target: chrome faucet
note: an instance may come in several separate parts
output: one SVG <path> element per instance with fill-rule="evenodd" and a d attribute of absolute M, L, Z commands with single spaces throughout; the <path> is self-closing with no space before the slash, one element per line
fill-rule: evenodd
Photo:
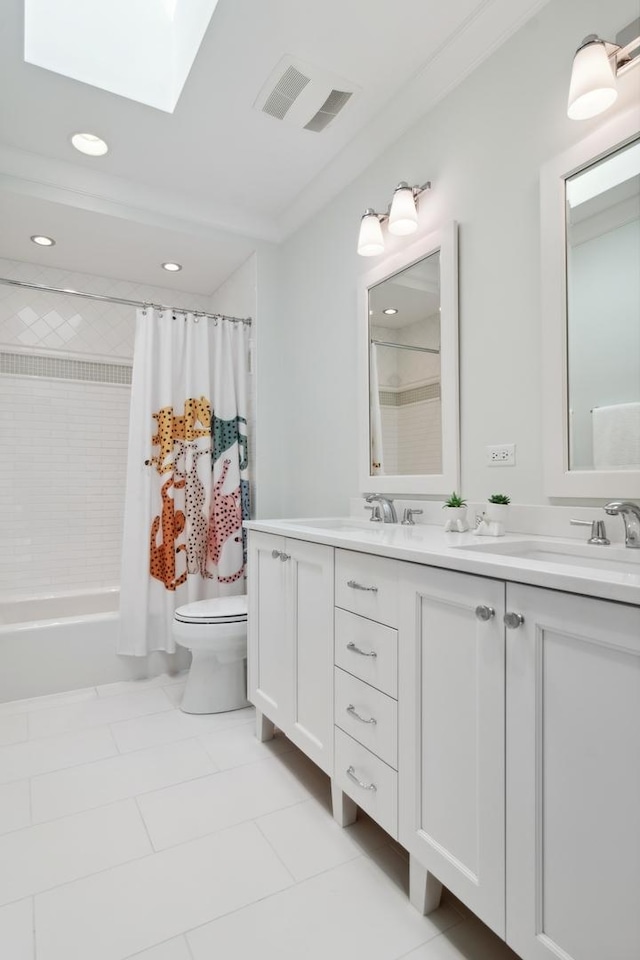
<path fill-rule="evenodd" d="M 380 521 L 381 518 L 384 523 L 397 523 L 397 517 L 394 505 L 392 500 L 377 494 L 371 494 L 366 497 L 367 504 L 371 504 L 372 514 L 371 520 L 375 520 Z M 380 511 L 381 509 L 382 517 L 380 517 Z"/>
<path fill-rule="evenodd" d="M 626 501 L 611 501 L 603 508 L 608 515 L 620 515 L 623 519 L 625 530 L 625 546 L 629 548 L 635 548 L 640 549 L 640 508 L 637 504 Z"/>

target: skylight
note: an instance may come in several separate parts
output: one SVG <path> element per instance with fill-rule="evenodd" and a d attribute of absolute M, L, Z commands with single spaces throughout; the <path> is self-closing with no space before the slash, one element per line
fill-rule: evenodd
<path fill-rule="evenodd" d="M 78 0 L 25 0 L 25 61 L 54 72 L 167 112 L 173 113 L 218 0 Z"/>

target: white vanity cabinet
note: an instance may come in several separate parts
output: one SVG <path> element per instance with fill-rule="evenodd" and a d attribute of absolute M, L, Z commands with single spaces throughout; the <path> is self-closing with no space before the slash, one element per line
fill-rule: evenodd
<path fill-rule="evenodd" d="M 333 773 L 333 548 L 324 545 L 252 531 L 249 537 L 249 568 L 251 572 L 248 625 L 248 693 L 258 712 L 258 727 L 263 740 L 273 735 L 274 723 L 327 774 Z"/>
<path fill-rule="evenodd" d="M 640 608 L 516 584 L 507 585 L 508 609 L 525 617 L 521 627 L 506 630 L 507 656 L 506 715 L 507 731 L 507 895 L 506 899 L 507 941 L 524 960 L 637 960 L 640 956 Z"/>
<path fill-rule="evenodd" d="M 399 588 L 399 794 L 400 798 L 399 839 L 411 854 L 411 898 L 419 910 L 437 906 L 440 880 L 500 936 L 505 936 L 505 716 L 504 712 L 505 644 L 503 618 L 505 607 L 505 586 L 503 582 L 429 567 L 403 564 L 406 573 Z M 425 887 L 431 891 L 425 904 Z"/>

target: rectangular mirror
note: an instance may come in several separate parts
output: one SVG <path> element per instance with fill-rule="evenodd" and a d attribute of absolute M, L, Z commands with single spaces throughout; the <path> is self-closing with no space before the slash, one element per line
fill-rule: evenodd
<path fill-rule="evenodd" d="M 549 162 L 541 171 L 541 271 L 543 355 L 544 492 L 551 497 L 637 498 L 640 490 L 640 110 L 635 109 L 613 119 L 570 150 Z"/>
<path fill-rule="evenodd" d="M 409 245 L 367 274 L 361 293 L 361 310 L 364 318 L 362 372 L 360 389 L 363 409 L 361 420 L 361 482 L 363 492 L 447 494 L 458 485 L 459 440 L 458 405 L 456 225 L 450 224 L 446 229 Z"/>

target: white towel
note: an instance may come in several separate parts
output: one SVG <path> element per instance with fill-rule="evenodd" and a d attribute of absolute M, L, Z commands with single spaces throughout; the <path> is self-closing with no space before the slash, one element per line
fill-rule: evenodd
<path fill-rule="evenodd" d="M 592 416 L 593 460 L 595 469 L 640 469 L 640 401 L 594 408 Z"/>

